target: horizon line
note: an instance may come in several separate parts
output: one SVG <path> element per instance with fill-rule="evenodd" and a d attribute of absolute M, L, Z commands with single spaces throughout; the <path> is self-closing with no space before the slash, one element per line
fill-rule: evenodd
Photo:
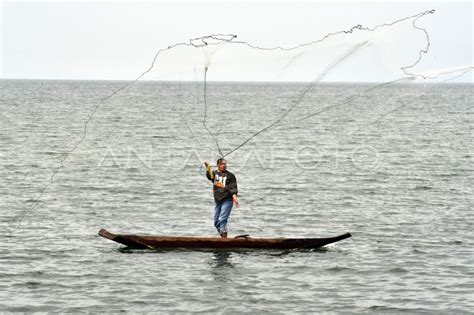
<path fill-rule="evenodd" d="M 83 79 L 45 78 L 0 78 L 0 81 L 72 81 L 95 82 L 133 82 L 136 80 L 130 79 Z M 307 84 L 314 82 L 312 81 L 244 81 L 222 80 L 218 81 L 214 80 L 207 80 L 206 83 L 273 83 L 290 84 L 288 83 Z M 391 82 L 394 80 L 390 80 L 386 81 L 321 81 L 317 84 L 379 84 Z M 441 83 L 450 84 L 474 84 L 474 81 L 445 82 L 435 81 L 426 82 L 423 80 L 406 80 L 397 84 L 437 84 Z M 140 80 L 135 83 L 145 82 L 148 83 L 201 83 L 205 80 Z"/>

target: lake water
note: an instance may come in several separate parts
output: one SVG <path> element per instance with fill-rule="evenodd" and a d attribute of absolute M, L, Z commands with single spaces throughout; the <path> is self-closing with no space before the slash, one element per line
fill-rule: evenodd
<path fill-rule="evenodd" d="M 205 103 L 202 83 L 166 83 L 140 82 L 103 101 L 125 82 L 1 80 L 0 85 L 0 236 L 0 312 L 126 312 L 283 313 L 310 312 L 469 313 L 474 305 L 473 168 L 473 84 L 394 84 L 370 90 L 371 84 L 318 84 L 302 97 L 305 84 L 247 83 L 208 83 Z M 210 184 L 199 169 L 203 160 L 214 162 L 219 155 L 213 136 L 225 154 L 286 114 L 281 121 L 228 156 L 229 169 L 238 179 L 241 208 L 232 210 L 229 235 L 246 234 L 256 237 L 327 237 L 349 232 L 354 236 L 320 250 L 284 252 L 272 251 L 176 251 L 154 252 L 121 250 L 119 245 L 96 235 L 101 227 L 113 232 L 165 235 L 216 235 L 212 225 L 213 203 Z M 206 132 L 203 124 L 205 104 L 207 106 L 206 125 L 213 135 Z"/>

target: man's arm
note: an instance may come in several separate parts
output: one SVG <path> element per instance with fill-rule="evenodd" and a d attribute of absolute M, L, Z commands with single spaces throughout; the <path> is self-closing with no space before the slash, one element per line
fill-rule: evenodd
<path fill-rule="evenodd" d="M 229 179 L 228 183 L 227 183 L 226 187 L 231 194 L 232 196 L 234 205 L 238 208 L 240 206 L 237 195 L 238 195 L 237 181 L 235 176 L 233 174 Z"/>

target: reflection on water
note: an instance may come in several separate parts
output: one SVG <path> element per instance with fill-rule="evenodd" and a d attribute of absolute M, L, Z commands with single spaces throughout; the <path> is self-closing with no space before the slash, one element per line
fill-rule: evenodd
<path fill-rule="evenodd" d="M 234 266 L 231 261 L 232 259 L 232 253 L 228 251 L 212 251 L 212 257 L 209 263 L 211 267 L 211 273 L 215 281 L 221 285 L 221 289 L 228 287 L 228 285 L 232 283 L 232 275 L 234 272 L 233 270 Z"/>
<path fill-rule="evenodd" d="M 212 259 L 212 263 L 213 267 L 218 268 L 227 267 L 232 268 L 234 267 L 230 260 L 232 255 L 231 252 L 227 251 L 214 251 L 213 254 Z"/>

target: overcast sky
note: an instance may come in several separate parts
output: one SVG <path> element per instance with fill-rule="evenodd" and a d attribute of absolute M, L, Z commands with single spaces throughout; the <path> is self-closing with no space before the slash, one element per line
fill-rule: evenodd
<path fill-rule="evenodd" d="M 436 73 L 446 69 L 473 66 L 473 35 L 472 24 L 473 10 L 471 2 L 355 2 L 245 2 L 241 3 L 223 2 L 192 2 L 80 1 L 1 1 L 1 78 L 56 79 L 90 79 L 133 80 L 149 66 L 157 50 L 204 35 L 220 33 L 238 35 L 238 39 L 262 47 L 283 46 L 287 47 L 318 39 L 328 33 L 344 30 L 358 24 L 370 27 L 435 8 L 436 13 L 422 18 L 417 24 L 429 32 L 431 43 L 429 54 L 413 70 L 417 72 Z M 385 33 L 385 37 L 355 38 L 346 37 L 339 40 L 347 41 L 347 48 L 338 42 L 324 48 L 317 59 L 321 66 L 330 62 L 327 57 L 344 51 L 359 41 L 373 41 L 372 49 L 368 46 L 343 67 L 332 73 L 327 81 L 387 81 L 401 75 L 399 68 L 415 61 L 426 42 L 421 31 L 409 30 L 410 24 L 405 27 Z M 251 52 L 227 49 L 217 52 L 209 71 L 210 80 L 271 80 L 298 81 L 311 79 L 308 60 L 295 65 L 291 73 L 284 76 L 272 71 L 263 71 L 260 61 L 270 58 L 281 60 L 281 56 L 251 55 L 258 63 L 244 65 Z M 167 53 L 166 58 L 160 60 L 163 72 L 152 79 L 166 79 L 187 80 L 196 78 L 196 67 L 202 67 L 201 59 L 194 59 L 194 51 L 175 51 Z M 465 82 L 473 82 L 472 72 L 459 79 Z M 204 60 L 216 52 L 208 51 Z M 277 69 L 269 63 L 267 69 Z M 251 76 L 249 69 L 257 69 Z M 384 50 L 384 56 L 376 55 Z"/>

